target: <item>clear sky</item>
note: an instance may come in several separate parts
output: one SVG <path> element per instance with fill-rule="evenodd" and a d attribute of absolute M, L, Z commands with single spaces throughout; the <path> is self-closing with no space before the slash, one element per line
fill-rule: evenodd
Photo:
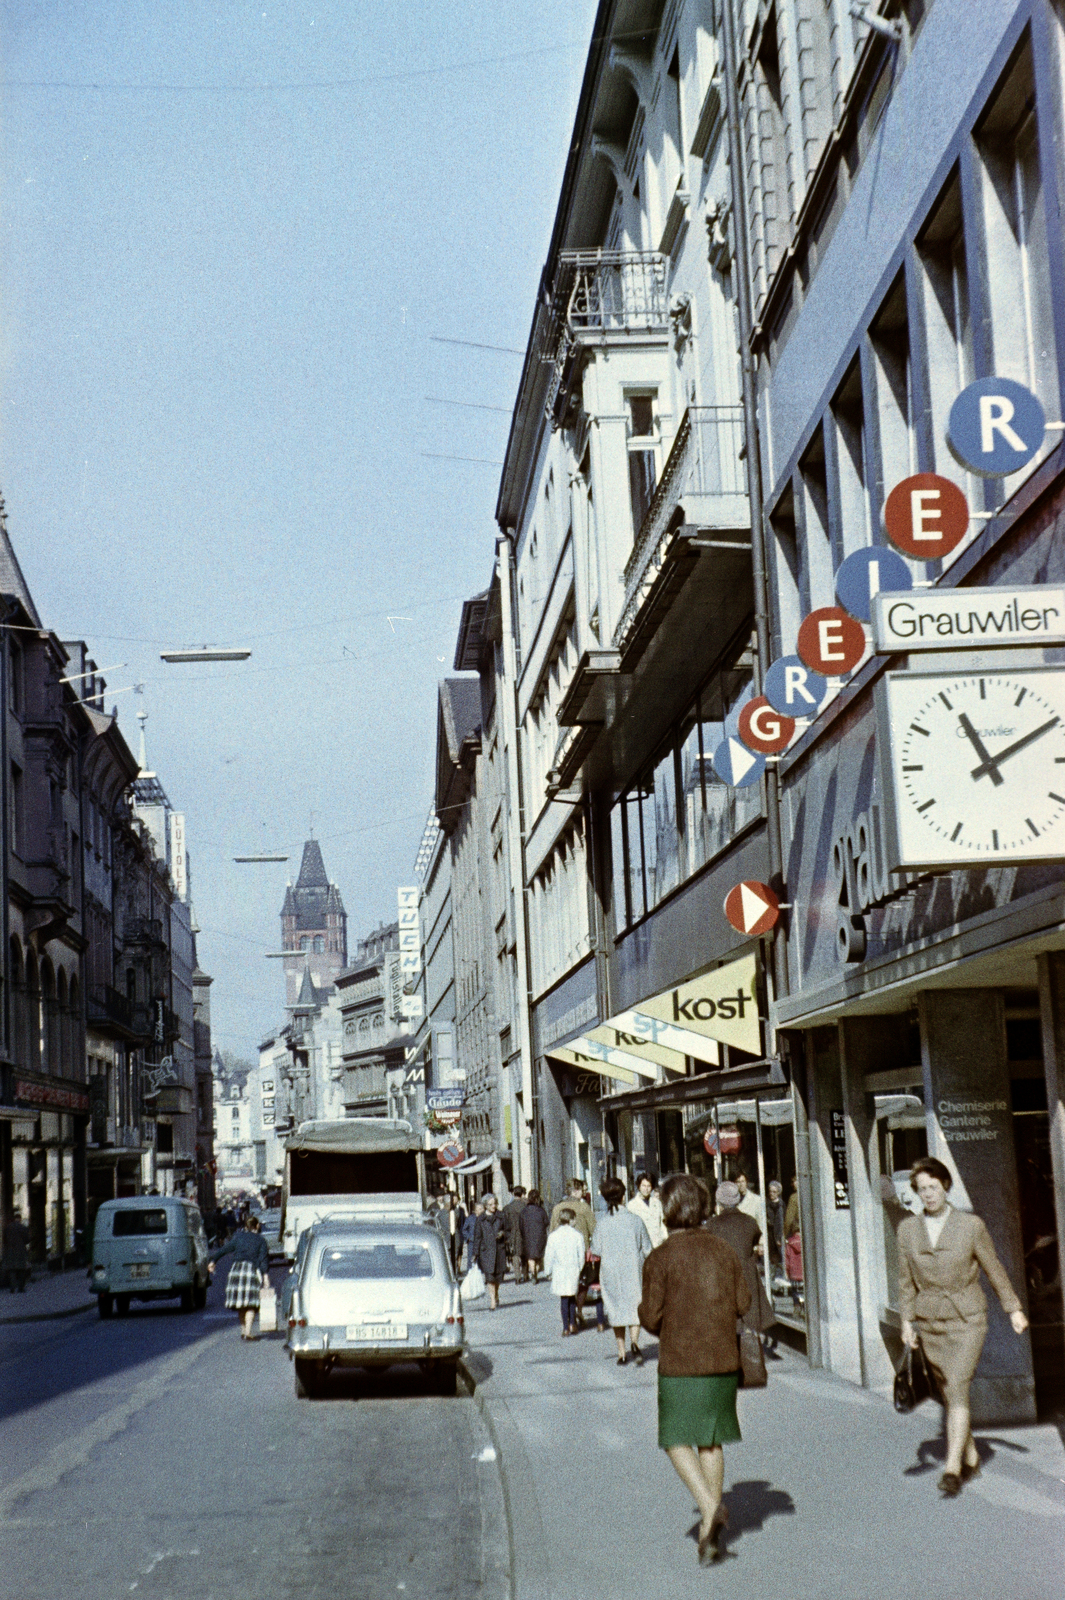
<path fill-rule="evenodd" d="M 408 881 L 432 797 L 437 678 L 451 672 L 460 602 L 485 587 L 492 568 L 498 467 L 522 357 L 437 341 L 456 338 L 523 350 L 552 223 L 595 9 L 593 0 L 481 5 L 342 0 L 305 4 L 125 0 L 117 6 L 11 0 L 0 7 L 0 405 L 0 480 L 13 544 L 46 627 L 89 641 L 135 753 L 139 704 L 147 711 L 147 757 L 186 822 L 202 965 L 211 975 L 215 1042 L 246 1056 L 284 1015 L 278 915 L 311 823 L 349 911 L 349 941 L 395 915 L 395 886 Z M 170 644 L 248 644 L 254 656 L 240 666 L 164 667 L 158 652 Z M 265 848 L 289 851 L 289 866 L 234 866 L 232 855 Z"/>

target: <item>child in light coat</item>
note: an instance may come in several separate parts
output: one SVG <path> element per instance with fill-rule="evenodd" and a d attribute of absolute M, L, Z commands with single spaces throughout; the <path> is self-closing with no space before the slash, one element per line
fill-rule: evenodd
<path fill-rule="evenodd" d="M 564 1337 L 578 1332 L 576 1299 L 579 1287 L 580 1274 L 585 1261 L 586 1245 L 585 1235 L 574 1226 L 576 1213 L 570 1207 L 564 1207 L 559 1214 L 560 1225 L 549 1235 L 543 1263 L 544 1272 L 550 1274 L 553 1291 L 559 1295 Z"/>

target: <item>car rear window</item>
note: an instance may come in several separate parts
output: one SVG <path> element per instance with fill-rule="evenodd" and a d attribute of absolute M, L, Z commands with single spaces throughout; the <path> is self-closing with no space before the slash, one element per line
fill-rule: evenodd
<path fill-rule="evenodd" d="M 113 1215 L 113 1237 L 167 1234 L 167 1211 L 161 1208 L 139 1210 L 118 1210 Z"/>
<path fill-rule="evenodd" d="M 419 1241 L 400 1244 L 381 1243 L 362 1245 L 327 1246 L 322 1251 L 319 1272 L 321 1278 L 333 1280 L 368 1280 L 425 1278 L 433 1276 L 433 1257 L 429 1246 Z"/>

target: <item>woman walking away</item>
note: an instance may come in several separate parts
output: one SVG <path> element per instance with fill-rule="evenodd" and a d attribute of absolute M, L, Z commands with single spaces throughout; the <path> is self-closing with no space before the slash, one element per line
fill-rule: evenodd
<path fill-rule="evenodd" d="M 729 1246 L 701 1226 L 706 1212 L 706 1191 L 693 1177 L 684 1174 L 668 1178 L 662 1185 L 663 1216 L 670 1237 L 644 1262 L 640 1323 L 659 1338 L 658 1405 L 658 1441 L 701 1510 L 698 1545 L 700 1565 L 719 1558 L 729 1513 L 722 1499 L 724 1472 L 722 1444 L 741 1440 L 736 1408 L 739 1360 L 736 1322 L 748 1310 L 751 1298 L 738 1257 Z"/>
<path fill-rule="evenodd" d="M 708 1218 L 705 1227 L 732 1248 L 740 1260 L 751 1297 L 751 1304 L 743 1319 L 743 1326 L 761 1335 L 776 1321 L 764 1286 L 760 1264 L 756 1253 L 760 1247 L 761 1229 L 753 1217 L 739 1209 L 742 1203 L 741 1186 L 730 1181 L 724 1181 L 717 1185 L 716 1200 L 721 1209 L 719 1214 Z"/>
<path fill-rule="evenodd" d="M 494 1311 L 499 1306 L 499 1287 L 505 1277 L 507 1261 L 506 1252 L 506 1233 L 504 1220 L 498 1209 L 498 1201 L 494 1192 L 484 1196 L 484 1211 L 478 1220 L 474 1240 L 474 1259 L 481 1268 L 488 1286 L 489 1310 Z"/>
<path fill-rule="evenodd" d="M 472 1268 L 475 1258 L 475 1239 L 478 1222 L 484 1211 L 482 1202 L 478 1199 L 473 1205 L 462 1226 L 461 1234 L 467 1250 L 466 1272 Z"/>
<path fill-rule="evenodd" d="M 211 1252 L 210 1261 L 212 1273 L 215 1261 L 230 1253 L 235 1257 L 227 1277 L 225 1296 L 225 1309 L 238 1311 L 242 1340 L 251 1341 L 254 1337 L 251 1330 L 260 1302 L 260 1288 L 267 1285 L 269 1260 L 268 1247 L 258 1217 L 252 1214 L 248 1216 L 242 1227 L 221 1247 Z"/>
<path fill-rule="evenodd" d="M 905 1217 L 898 1229 L 900 1311 L 903 1342 L 914 1349 L 919 1342 L 939 1387 L 945 1410 L 947 1457 L 938 1486 L 946 1498 L 958 1495 L 964 1481 L 980 1473 L 980 1459 L 971 1433 L 969 1391 L 987 1332 L 987 1305 L 977 1272 L 982 1268 L 1019 1336 L 1029 1327 L 1020 1302 L 997 1255 L 985 1224 L 977 1216 L 955 1210 L 947 1200 L 953 1179 L 948 1167 L 934 1158 L 924 1156 L 911 1169 L 911 1183 L 923 1207 L 923 1215 Z"/>
<path fill-rule="evenodd" d="M 600 1258 L 600 1286 L 606 1319 L 614 1329 L 618 1350 L 617 1365 L 626 1365 L 626 1329 L 630 1332 L 632 1354 L 636 1365 L 643 1366 L 644 1359 L 638 1343 L 642 1267 L 653 1248 L 649 1233 L 641 1217 L 625 1208 L 625 1185 L 617 1178 L 608 1178 L 600 1184 L 600 1193 L 608 1207 L 608 1213 L 598 1221 L 591 1245 L 591 1254 Z"/>
<path fill-rule="evenodd" d="M 548 1237 L 543 1260 L 544 1271 L 550 1274 L 553 1292 L 559 1295 L 564 1337 L 578 1333 L 576 1301 L 581 1271 L 586 1256 L 586 1241 L 583 1233 L 576 1226 L 576 1211 L 564 1205 L 559 1212 L 559 1225 Z"/>
<path fill-rule="evenodd" d="M 534 1189 L 529 1192 L 526 1204 L 521 1213 L 520 1224 L 522 1239 L 522 1248 L 532 1281 L 537 1282 L 542 1266 L 548 1234 L 549 1216 L 542 1203 L 539 1191 Z"/>

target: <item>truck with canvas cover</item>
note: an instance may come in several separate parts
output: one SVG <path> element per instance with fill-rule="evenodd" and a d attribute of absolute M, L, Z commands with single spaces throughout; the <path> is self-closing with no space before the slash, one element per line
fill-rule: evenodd
<path fill-rule="evenodd" d="M 310 1224 L 329 1218 L 353 1218 L 373 1221 L 423 1217 L 426 1191 L 423 1149 L 416 1134 L 407 1120 L 374 1117 L 304 1122 L 287 1141 L 282 1202 L 281 1237 L 286 1258 L 294 1260 L 300 1235 Z"/>

